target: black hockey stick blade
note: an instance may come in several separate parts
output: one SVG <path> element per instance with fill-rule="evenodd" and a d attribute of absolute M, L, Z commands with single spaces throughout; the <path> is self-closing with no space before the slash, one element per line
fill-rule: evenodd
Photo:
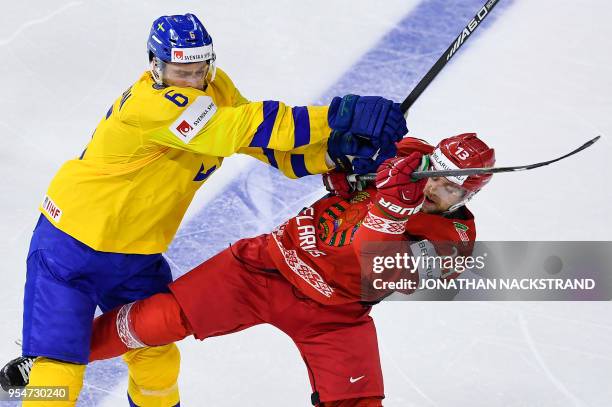
<path fill-rule="evenodd" d="M 551 160 L 532 164 L 515 166 L 503 167 L 477 168 L 471 168 L 452 170 L 435 170 L 416 172 L 412 173 L 412 177 L 418 179 L 433 177 L 462 176 L 511 172 L 529 170 L 548 165 L 566 158 L 575 154 L 589 147 L 599 140 L 602 137 L 599 135 L 588 141 L 581 146 L 562 156 Z M 371 172 L 370 174 L 358 175 L 354 177 L 349 176 L 349 180 L 354 180 L 355 179 L 362 181 L 373 181 L 377 175 Z"/>

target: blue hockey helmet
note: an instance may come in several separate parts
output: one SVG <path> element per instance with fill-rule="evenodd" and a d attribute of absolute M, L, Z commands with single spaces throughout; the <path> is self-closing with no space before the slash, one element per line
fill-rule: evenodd
<path fill-rule="evenodd" d="M 161 16 L 153 22 L 147 43 L 150 61 L 153 62 L 152 71 L 154 78 L 158 84 L 163 84 L 163 69 L 166 63 L 185 63 L 208 62 L 210 66 L 207 74 L 208 80 L 213 81 L 215 71 L 214 62 L 216 58 L 213 48 L 212 38 L 198 18 L 194 14 L 188 13 L 184 15 Z"/>

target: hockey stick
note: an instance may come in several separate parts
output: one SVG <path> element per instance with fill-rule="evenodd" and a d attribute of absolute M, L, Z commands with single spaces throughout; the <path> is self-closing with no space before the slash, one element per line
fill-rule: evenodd
<path fill-rule="evenodd" d="M 589 147 L 599 140 L 601 136 L 597 136 L 570 152 L 558 158 L 533 164 L 505 167 L 475 168 L 471 168 L 452 170 L 436 170 L 416 172 L 412 172 L 412 177 L 418 179 L 426 178 L 430 177 L 463 176 L 500 173 L 522 171 L 537 168 L 551 164 L 571 156 Z M 371 172 L 370 174 L 358 175 L 352 174 L 346 177 L 350 182 L 361 181 L 374 181 L 377 175 Z"/>
<path fill-rule="evenodd" d="M 437 75 L 457 52 L 469 37 L 476 29 L 498 2 L 498 0 L 488 0 L 480 9 L 446 50 L 415 87 L 401 104 L 399 109 L 406 115 L 408 110 L 430 84 Z"/>
<path fill-rule="evenodd" d="M 487 0 L 484 6 L 482 6 L 476 14 L 468 23 L 461 32 L 438 59 L 436 62 L 422 78 L 416 86 L 404 100 L 400 106 L 400 111 L 407 117 L 408 110 L 431 83 L 434 79 L 461 47 L 469 37 L 486 17 L 498 2 L 498 0 Z M 351 162 L 354 156 L 349 156 Z"/>

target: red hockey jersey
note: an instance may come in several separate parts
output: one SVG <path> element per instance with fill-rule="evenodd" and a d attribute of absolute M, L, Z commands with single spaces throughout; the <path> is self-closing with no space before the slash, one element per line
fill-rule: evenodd
<path fill-rule="evenodd" d="M 384 249 L 377 253 L 371 253 L 371 247 L 383 248 L 387 246 L 396 249 L 398 244 L 384 244 L 384 242 L 404 242 L 414 254 L 470 256 L 476 235 L 473 214 L 465 207 L 453 213 L 451 217 L 420 212 L 411 216 L 405 224 L 382 219 L 368 212 L 377 191 L 373 188 L 354 193 L 348 200 L 335 196 L 325 196 L 277 228 L 269 235 L 268 250 L 274 263 L 283 276 L 304 294 L 322 304 L 340 304 L 359 301 L 373 301 L 371 294 L 364 293 L 363 284 L 368 278 L 372 256 L 376 254 L 385 255 Z M 452 270 L 423 270 L 430 278 L 454 278 L 457 274 Z M 428 154 L 434 148 L 415 139 L 414 149 Z M 409 277 L 417 280 L 422 270 L 414 270 Z M 367 247 L 370 242 L 383 242 L 374 246 Z M 406 275 L 398 272 L 397 279 Z M 375 295 L 385 296 L 380 292 Z"/>

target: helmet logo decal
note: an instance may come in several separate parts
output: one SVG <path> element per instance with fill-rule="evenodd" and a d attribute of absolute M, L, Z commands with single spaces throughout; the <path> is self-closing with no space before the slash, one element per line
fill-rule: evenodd
<path fill-rule="evenodd" d="M 207 46 L 200 47 L 182 48 L 172 48 L 171 57 L 171 62 L 186 63 L 208 61 L 206 60 L 212 59 L 212 44 Z"/>
<path fill-rule="evenodd" d="M 464 149 L 462 147 L 458 147 L 455 153 L 458 158 L 463 161 L 464 161 L 470 157 L 469 153 Z"/>
<path fill-rule="evenodd" d="M 432 164 L 436 170 L 455 170 L 460 168 L 455 164 L 447 157 L 443 153 L 439 148 L 436 148 L 430 156 Z M 463 175 L 465 176 L 446 176 L 447 179 L 452 182 L 461 186 L 469 176 Z"/>
<path fill-rule="evenodd" d="M 158 32 L 159 31 L 165 32 L 165 29 L 163 27 L 163 22 L 159 22 L 161 23 L 158 23 L 157 28 Z"/>
<path fill-rule="evenodd" d="M 173 60 L 183 60 L 183 51 L 181 50 L 173 50 L 173 55 L 172 53 Z"/>

